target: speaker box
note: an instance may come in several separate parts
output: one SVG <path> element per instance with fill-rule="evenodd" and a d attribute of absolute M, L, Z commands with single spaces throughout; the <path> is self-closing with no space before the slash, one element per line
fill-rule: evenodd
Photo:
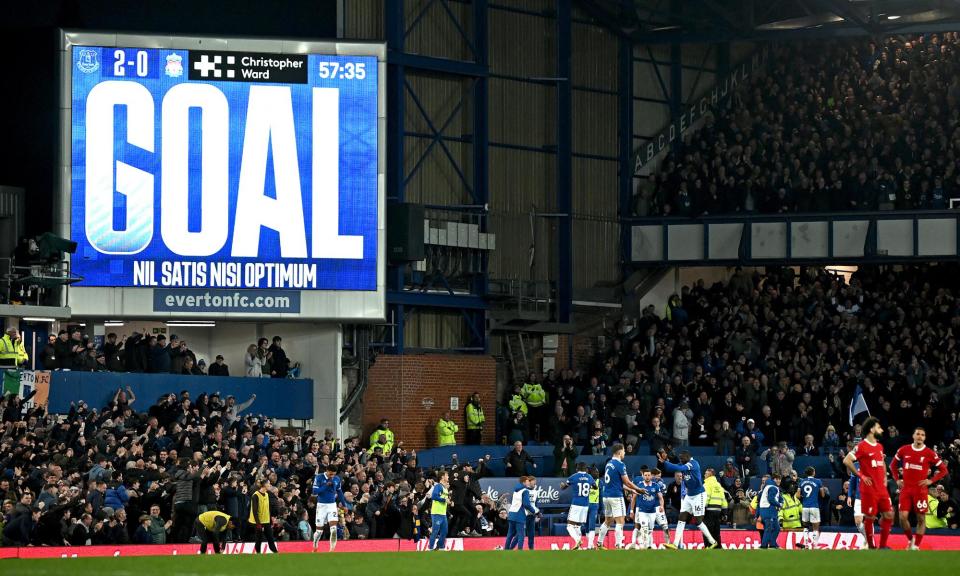
<path fill-rule="evenodd" d="M 422 260 L 425 256 L 424 247 L 424 205 L 407 203 L 388 203 L 387 208 L 387 252 L 388 262 L 397 263 Z"/>

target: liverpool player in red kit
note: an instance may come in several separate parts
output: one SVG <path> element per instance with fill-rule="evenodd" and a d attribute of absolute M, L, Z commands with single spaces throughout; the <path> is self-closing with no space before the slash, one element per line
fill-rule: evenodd
<path fill-rule="evenodd" d="M 876 417 L 868 417 L 863 425 L 864 438 L 844 459 L 844 464 L 851 474 L 859 477 L 864 530 L 868 547 L 872 549 L 877 547 L 873 540 L 874 526 L 874 519 L 879 512 L 883 515 L 880 521 L 881 531 L 879 549 L 888 548 L 887 543 L 893 522 L 893 514 L 892 503 L 886 485 L 886 467 L 883 449 L 878 440 L 884 430 Z M 860 463 L 859 471 L 854 465 L 854 461 Z"/>
<path fill-rule="evenodd" d="M 900 447 L 890 465 L 891 475 L 900 489 L 899 506 L 900 523 L 909 542 L 909 549 L 918 550 L 925 531 L 925 516 L 928 507 L 927 498 L 927 488 L 948 475 L 947 466 L 931 448 L 925 446 L 925 429 L 917 426 L 913 434 L 913 443 Z M 915 512 L 917 520 L 916 536 L 913 535 L 909 521 L 909 515 L 911 511 Z M 929 475 L 932 468 L 938 469 L 936 473 L 931 479 Z M 902 469 L 902 479 L 899 473 Z"/>

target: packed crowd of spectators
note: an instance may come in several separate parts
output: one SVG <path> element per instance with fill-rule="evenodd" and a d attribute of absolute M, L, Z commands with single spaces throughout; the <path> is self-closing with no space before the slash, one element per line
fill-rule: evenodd
<path fill-rule="evenodd" d="M 244 521 L 227 535 L 228 539 L 253 541 L 253 525 L 248 523 L 251 495 L 266 480 L 273 530 L 279 540 L 310 540 L 313 532 L 316 503 L 311 494 L 314 475 L 330 464 L 337 466 L 343 482 L 346 503 L 341 507 L 340 539 L 401 538 L 418 539 L 428 533 L 430 505 L 425 499 L 437 478 L 435 472 L 418 468 L 416 451 L 407 451 L 384 420 L 363 446 L 359 436 L 340 441 L 328 430 L 321 437 L 311 432 L 287 433 L 268 418 L 248 412 L 257 396 L 242 402 L 215 394 L 193 397 L 187 392 L 165 395 L 148 407 L 139 406 L 131 390 L 118 390 L 107 405 L 99 409 L 78 402 L 66 417 L 48 415 L 28 398 L 9 395 L 0 400 L 0 528 L 5 546 L 147 543 L 181 543 L 194 539 L 194 519 L 204 511 L 219 510 Z M 464 536 L 505 535 L 507 527 L 506 509 L 481 493 L 477 479 L 486 473 L 488 457 L 476 463 L 455 463 L 447 468 L 451 473 L 451 533 Z"/>
<path fill-rule="evenodd" d="M 190 375 L 230 376 L 229 367 L 225 364 L 223 356 L 218 354 L 209 366 L 188 347 L 187 342 L 174 334 L 169 339 L 163 334 L 153 335 L 135 332 L 130 336 L 119 337 L 114 333 L 108 333 L 102 346 L 98 348 L 94 340 L 83 335 L 77 326 L 50 335 L 40 354 L 40 361 L 43 368 L 49 370 L 100 371 L 144 373 L 164 373 Z M 249 346 L 244 356 L 244 375 L 250 377 L 287 378 L 295 369 L 282 346 L 282 338 L 276 335 L 271 342 L 266 338 L 260 338 L 257 343 Z"/>
<path fill-rule="evenodd" d="M 707 116 L 704 127 L 688 136 L 637 189 L 634 211 L 637 216 L 694 216 L 739 213 L 775 213 L 948 208 L 950 198 L 960 197 L 960 71 L 960 36 L 955 32 L 917 36 L 894 36 L 881 39 L 817 41 L 785 44 L 771 48 L 767 72 L 753 75 L 716 115 Z"/>
<path fill-rule="evenodd" d="M 871 412 L 887 427 L 882 441 L 889 456 L 909 441 L 915 425 L 927 430 L 927 443 L 949 462 L 950 478 L 960 477 L 960 387 L 960 354 L 956 336 L 960 326 L 960 303 L 955 296 L 958 267 L 952 264 L 903 267 L 861 267 L 848 282 L 819 268 L 767 269 L 767 273 L 736 271 L 728 282 L 708 286 L 701 280 L 672 298 L 662 316 L 648 306 L 631 331 L 614 339 L 591 371 L 550 371 L 542 378 L 534 374 L 508 392 L 498 415 L 498 426 L 509 441 L 541 441 L 564 447 L 573 455 L 606 454 L 611 443 L 623 441 L 629 454 L 653 455 L 659 450 L 676 451 L 687 446 L 702 446 L 727 459 L 720 479 L 747 481 L 761 470 L 761 461 L 774 473 L 790 475 L 797 456 L 826 456 L 834 478 L 846 478 L 841 459 L 860 437 L 859 424 L 849 426 L 848 406 L 858 385 Z"/>

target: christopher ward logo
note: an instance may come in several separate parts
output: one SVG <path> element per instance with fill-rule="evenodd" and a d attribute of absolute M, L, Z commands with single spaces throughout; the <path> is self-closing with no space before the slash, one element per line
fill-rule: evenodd
<path fill-rule="evenodd" d="M 190 51 L 189 56 L 189 80 L 245 82 L 298 83 L 307 83 L 308 77 L 307 55 L 228 52 L 206 52 Z"/>

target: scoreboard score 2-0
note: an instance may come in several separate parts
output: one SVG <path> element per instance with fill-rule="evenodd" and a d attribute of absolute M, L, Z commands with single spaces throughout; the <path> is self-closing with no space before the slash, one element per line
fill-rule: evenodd
<path fill-rule="evenodd" d="M 116 40 L 97 44 L 97 34 L 81 43 L 82 33 L 68 36 L 69 69 L 69 183 L 61 196 L 69 203 L 69 236 L 79 246 L 71 261 L 71 273 L 82 278 L 76 288 L 97 287 L 160 289 L 266 290 L 372 292 L 382 291 L 383 107 L 381 45 L 151 37 L 137 43 L 119 35 L 100 35 Z"/>

